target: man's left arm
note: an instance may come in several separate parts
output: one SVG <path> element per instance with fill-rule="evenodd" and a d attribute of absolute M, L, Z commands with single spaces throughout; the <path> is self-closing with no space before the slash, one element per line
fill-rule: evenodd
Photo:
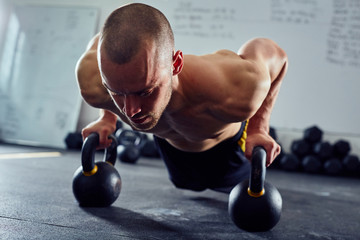
<path fill-rule="evenodd" d="M 240 49 L 238 53 L 241 57 L 260 60 L 260 64 L 265 64 L 265 68 L 270 76 L 271 82 L 270 88 L 265 98 L 260 107 L 256 112 L 249 120 L 247 131 L 247 135 L 245 156 L 249 159 L 251 158 L 253 148 L 256 146 L 260 146 L 264 147 L 267 153 L 267 158 L 266 163 L 268 167 L 280 152 L 280 147 L 269 134 L 269 127 L 270 117 L 278 95 L 282 81 L 286 73 L 288 64 L 286 53 L 272 41 L 267 39 L 257 39 L 246 44 Z"/>

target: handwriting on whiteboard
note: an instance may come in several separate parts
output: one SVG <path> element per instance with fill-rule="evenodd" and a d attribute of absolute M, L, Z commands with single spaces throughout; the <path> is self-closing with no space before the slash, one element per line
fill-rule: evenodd
<path fill-rule="evenodd" d="M 229 28 L 229 23 L 236 21 L 236 9 L 230 6 L 225 6 L 213 8 L 214 7 L 208 7 L 205 5 L 196 5 L 191 1 L 177 1 L 177 5 L 174 9 L 173 18 L 174 18 L 173 27 L 176 35 L 189 36 L 204 38 L 234 39 L 233 29 Z"/>
<path fill-rule="evenodd" d="M 271 0 L 271 14 L 270 20 L 274 22 L 281 23 L 303 25 L 309 25 L 322 24 L 329 29 L 327 35 L 325 44 L 326 46 L 326 61 L 339 66 L 360 67 L 360 0 L 335 0 L 326 3 L 331 6 L 330 11 L 326 19 L 322 14 L 325 10 L 320 1 L 316 0 Z"/>
<path fill-rule="evenodd" d="M 271 2 L 271 21 L 280 22 L 292 23 L 299 24 L 310 24 L 316 21 L 318 16 L 319 10 L 318 0 L 273 0 Z"/>
<path fill-rule="evenodd" d="M 360 1 L 351 0 L 345 1 L 333 0 L 333 13 L 330 27 L 327 38 L 327 60 L 331 63 L 342 66 L 360 67 Z"/>

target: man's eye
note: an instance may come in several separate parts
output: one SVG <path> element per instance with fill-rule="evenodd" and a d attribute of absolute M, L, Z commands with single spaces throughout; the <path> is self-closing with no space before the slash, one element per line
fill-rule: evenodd
<path fill-rule="evenodd" d="M 152 95 L 150 94 L 154 91 L 152 90 L 149 90 L 142 92 L 138 95 L 141 97 L 146 97 L 150 95 Z"/>

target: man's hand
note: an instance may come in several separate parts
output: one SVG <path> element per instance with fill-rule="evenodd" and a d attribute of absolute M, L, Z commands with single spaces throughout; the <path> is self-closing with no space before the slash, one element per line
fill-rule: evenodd
<path fill-rule="evenodd" d="M 108 148 L 111 144 L 112 140 L 108 138 L 109 135 L 113 133 L 116 129 L 116 125 L 117 117 L 113 114 L 105 110 L 105 112 L 103 109 L 103 113 L 101 117 L 95 121 L 86 126 L 82 131 L 83 140 L 93 132 L 95 132 L 99 134 L 99 145 L 96 149 L 101 149 Z"/>
<path fill-rule="evenodd" d="M 280 153 L 281 149 L 280 145 L 276 143 L 276 142 L 266 131 L 262 131 L 258 131 L 249 133 L 248 134 L 246 141 L 246 145 L 245 156 L 249 159 L 251 159 L 253 148 L 257 146 L 263 146 L 267 153 L 266 166 L 268 167 Z"/>

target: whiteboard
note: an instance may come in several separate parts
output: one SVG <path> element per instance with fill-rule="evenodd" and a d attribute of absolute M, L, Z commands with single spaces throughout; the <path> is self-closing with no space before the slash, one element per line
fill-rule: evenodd
<path fill-rule="evenodd" d="M 360 0 L 301 0 L 241 0 L 208 1 L 204 0 L 153 0 L 149 1 L 139 1 L 157 7 L 167 16 L 174 30 L 176 44 L 176 48 L 183 50 L 184 54 L 204 54 L 213 52 L 220 49 L 228 49 L 236 52 L 242 44 L 252 38 L 259 37 L 271 38 L 276 42 L 287 52 L 289 60 L 289 68 L 272 115 L 271 123 L 274 127 L 286 129 L 303 129 L 312 125 L 316 124 L 325 131 L 345 134 L 360 135 L 360 12 Z"/>
<path fill-rule="evenodd" d="M 81 99 L 75 77 L 74 69 L 77 61 L 85 49 L 88 42 L 96 31 L 98 10 L 94 8 L 60 7 L 32 6 L 24 5 L 15 7 L 10 17 L 5 38 L 5 44 L 0 64 L 0 137 L 1 141 L 61 148 L 65 148 L 64 139 L 69 132 L 75 131 L 80 111 Z"/>

